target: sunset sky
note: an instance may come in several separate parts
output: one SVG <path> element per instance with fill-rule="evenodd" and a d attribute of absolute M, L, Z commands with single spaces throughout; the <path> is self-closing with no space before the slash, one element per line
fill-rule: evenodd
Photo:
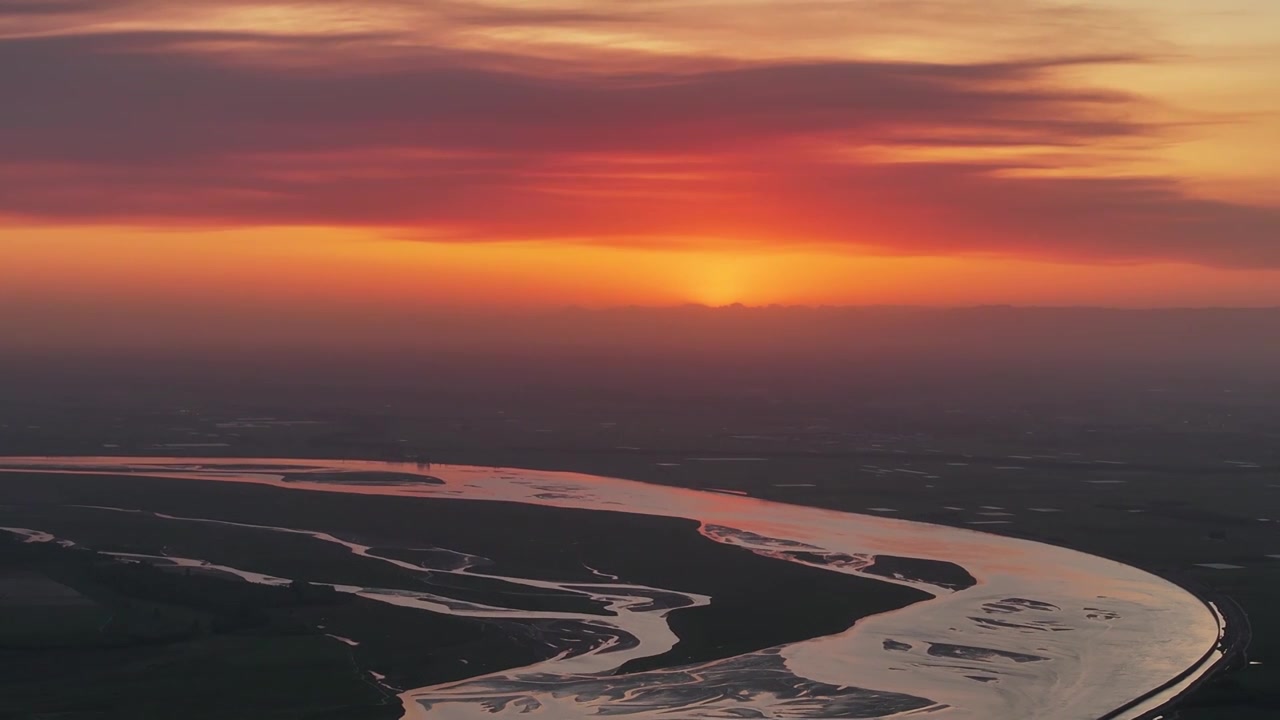
<path fill-rule="evenodd" d="M 91 313 L 146 314 L 160 308 L 217 308 L 224 313 L 410 311 L 441 306 L 522 308 L 564 305 L 780 304 L 1280 305 L 1280 3 L 1273 0 L 593 0 L 311 0 L 0 0 L 0 320 L 50 323 Z"/>

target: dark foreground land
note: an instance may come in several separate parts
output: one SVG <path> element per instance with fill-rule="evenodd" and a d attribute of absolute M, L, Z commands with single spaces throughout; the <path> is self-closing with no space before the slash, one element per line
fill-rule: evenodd
<path fill-rule="evenodd" d="M 411 460 L 572 470 L 689 487 L 737 491 L 784 502 L 895 516 L 1047 541 L 1131 563 L 1240 605 L 1253 629 L 1246 661 L 1190 694 L 1172 714 L 1184 720 L 1260 720 L 1280 717 L 1280 368 L 1280 310 L 1150 312 L 989 308 L 951 311 L 742 308 L 577 312 L 469 330 L 423 328 L 397 335 L 391 345 L 271 351 L 248 358 L 192 335 L 194 351 L 106 350 L 92 358 L 31 350 L 0 355 L 0 455 L 201 455 Z M 398 657 L 413 666 L 417 646 Z M 114 493 L 100 504 L 124 505 Z"/>
<path fill-rule="evenodd" d="M 399 703 L 373 673 L 385 677 L 387 686 L 406 690 L 547 660 L 567 644 L 591 641 L 563 621 L 508 622 L 455 617 L 398 607 L 333 591 L 327 584 L 416 591 L 521 610 L 606 614 L 601 604 L 579 595 L 448 575 L 420 573 L 354 555 L 348 549 L 301 534 L 163 518 L 151 514 L 323 531 L 376 548 L 377 554 L 415 562 L 428 559 L 434 546 L 487 558 L 483 573 L 576 582 L 598 580 L 589 567 L 643 585 L 717 597 L 711 606 L 675 610 L 671 617 L 680 641 L 671 651 L 627 664 L 623 673 L 718 659 L 845 630 L 860 618 L 928 598 L 908 588 L 774 560 L 700 537 L 693 522 L 615 513 L 600 513 L 495 503 L 299 492 L 270 487 L 129 477 L 0 474 L 0 526 L 37 529 L 75 543 L 74 547 L 0 540 L 0 595 L 9 596 L 0 630 L 0 717 L 37 717 L 44 713 L 72 713 L 58 717 L 172 717 L 173 707 L 202 698 L 187 717 L 330 717 L 398 717 Z M 167 554 L 294 580 L 289 587 L 263 587 L 204 570 L 168 570 L 104 557 L 101 553 Z M 357 641 L 354 648 L 330 635 Z M 102 506 L 144 511 L 116 512 Z"/>
<path fill-rule="evenodd" d="M 77 543 L 77 549 L 0 540 L 0 587 L 8 587 L 0 629 L 0 717 L 40 717 L 32 712 L 60 712 L 71 718 L 167 717 L 174 707 L 203 696 L 188 717 L 392 718 L 401 712 L 393 690 L 445 682 L 547 659 L 549 644 L 571 641 L 572 634 L 552 622 L 530 623 L 514 634 L 510 624 L 436 615 L 340 594 L 312 582 L 424 591 L 515 608 L 600 613 L 599 605 L 579 596 L 412 573 L 300 535 L 159 518 L 148 513 L 320 530 L 372 546 L 379 555 L 412 561 L 431 560 L 420 548 L 444 547 L 492 559 L 484 573 L 589 582 L 596 568 L 637 583 L 707 594 L 722 599 L 710 607 L 675 612 L 671 622 L 683 640 L 671 652 L 623 667 L 635 671 L 723 657 L 845 629 L 858 618 L 923 599 L 904 588 L 803 568 L 706 541 L 688 521 L 489 503 L 307 493 L 259 486 L 126 477 L 0 474 L 0 526 L 35 528 Z M 1275 518 L 1262 517 L 1277 491 L 1272 474 L 1260 468 L 1162 468 L 1139 461 L 972 454 L 934 449 L 912 452 L 881 447 L 848 453 L 761 452 L 751 458 L 726 447 L 690 454 L 629 449 L 567 454 L 536 448 L 487 452 L 482 456 L 497 464 L 579 470 L 688 487 L 737 491 L 774 500 L 901 517 L 1043 540 L 1119 559 L 1156 571 L 1216 600 L 1237 603 L 1250 615 L 1254 638 L 1247 660 L 1215 678 L 1179 706 L 1177 718 L 1273 718 L 1278 706 L 1273 680 L 1277 627 L 1268 605 L 1280 598 L 1280 558 L 1268 557 L 1277 537 Z M 165 553 L 297 580 L 287 588 L 258 587 L 224 575 L 175 571 L 107 560 L 88 550 L 124 553 Z M 460 451 L 449 461 L 478 462 L 477 451 Z M 107 506 L 147 511 L 133 514 L 77 506 Z M 329 636 L 359 639 L 353 648 Z"/>

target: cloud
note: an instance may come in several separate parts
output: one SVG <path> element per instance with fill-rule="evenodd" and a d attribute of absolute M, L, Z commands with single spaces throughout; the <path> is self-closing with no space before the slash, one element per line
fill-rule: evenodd
<path fill-rule="evenodd" d="M 96 0 L 0 0 L 0 16 L 53 15 L 99 10 L 112 4 Z"/>
<path fill-rule="evenodd" d="M 1225 266 L 1280 266 L 1280 210 L 1195 198 L 1169 177 L 1031 177 L 1043 148 L 1095 150 L 1153 142 L 1165 130 L 1141 118 L 1146 107 L 1139 96 L 1072 85 L 1063 79 L 1072 68 L 1140 60 L 1128 55 L 1102 54 L 988 62 L 900 62 L 860 59 L 728 61 L 672 55 L 624 66 L 590 66 L 580 58 L 538 58 L 456 46 L 424 46 L 387 32 L 293 33 L 186 30 L 51 34 L 0 39 L 0 214 L 48 222 L 120 222 L 193 225 L 334 224 L 394 228 L 399 234 L 465 242 L 532 237 L 605 244 L 692 242 L 707 238 L 760 245 L 824 244 L 882 253 L 994 253 L 1092 262 L 1178 260 Z M 516 12 L 456 3 L 443 8 L 476 25 L 609 22 L 586 11 Z M 905 150 L 961 151 L 963 159 L 920 161 Z M 34 12 L 35 4 L 0 0 L 0 14 Z M 48 6 L 83 12 L 92 4 L 69 1 Z"/>

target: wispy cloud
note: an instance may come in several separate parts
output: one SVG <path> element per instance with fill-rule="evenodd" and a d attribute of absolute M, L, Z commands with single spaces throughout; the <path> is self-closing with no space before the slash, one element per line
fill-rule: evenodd
<path fill-rule="evenodd" d="M 1224 266 L 1280 266 L 1280 209 L 1196 198 L 1174 175 L 1119 173 L 1105 162 L 1110 153 L 1142 148 L 1165 138 L 1164 110 L 1140 95 L 1082 82 L 1077 71 L 1150 60 L 1116 42 L 1078 42 L 1080 52 L 927 62 L 865 57 L 752 57 L 672 51 L 704 28 L 700 13 L 655 0 L 599 12 L 597 3 L 510 7 L 499 4 L 379 2 L 367 6 L 388 13 L 431 13 L 440 23 L 404 26 L 363 22 L 349 3 L 325 3 L 317 26 L 296 5 L 232 2 L 217 5 L 176 3 L 0 0 L 0 97 L 0 214 L 47 222 L 122 222 L 202 225 L 335 224 L 394 228 L 400 234 L 463 242 L 532 238 L 610 244 L 691 242 L 694 238 L 761 245 L 822 244 L 883 253 L 991 253 L 1088 261 L 1182 260 Z M 554 27 L 584 40 L 568 52 L 537 52 L 529 42 L 479 42 L 467 32 L 501 27 Z M 585 30 L 634 23 L 648 32 L 676 16 L 672 46 L 614 46 Z M 875 24 L 880 37 L 896 22 L 947 20 L 956 3 L 909 2 Z M 1024 12 L 1019 27 L 1080 27 L 1089 16 L 1008 0 Z M 868 3 L 809 2 L 794 11 L 827 17 Z M 1070 178 L 1026 170 L 1070 168 Z M 241 27 L 257 17 L 262 29 Z"/>

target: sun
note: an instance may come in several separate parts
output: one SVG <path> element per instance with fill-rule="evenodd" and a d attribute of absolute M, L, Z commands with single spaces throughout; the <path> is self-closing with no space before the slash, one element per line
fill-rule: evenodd
<path fill-rule="evenodd" d="M 723 260 L 714 260 L 704 263 L 700 263 L 696 270 L 690 273 L 690 286 L 689 295 L 691 301 L 712 307 L 718 307 L 743 302 L 750 291 L 750 284 L 741 263 Z"/>

